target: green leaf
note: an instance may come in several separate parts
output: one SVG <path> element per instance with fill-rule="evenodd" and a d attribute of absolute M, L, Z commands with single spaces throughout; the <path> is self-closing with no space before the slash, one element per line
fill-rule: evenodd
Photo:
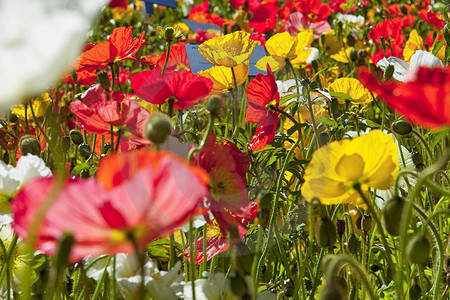
<path fill-rule="evenodd" d="M 439 51 L 444 45 L 446 42 L 446 40 L 444 39 L 442 39 L 438 41 L 433 48 L 432 53 L 434 55 L 436 55 Z"/>
<path fill-rule="evenodd" d="M 354 101 L 353 98 L 348 95 L 344 93 L 338 92 L 330 92 L 331 97 L 333 97 L 340 98 L 345 100 Z"/>
<path fill-rule="evenodd" d="M 366 124 L 370 127 L 373 128 L 379 128 L 382 126 L 380 125 L 379 124 L 372 121 L 368 119 L 365 119 Z"/>

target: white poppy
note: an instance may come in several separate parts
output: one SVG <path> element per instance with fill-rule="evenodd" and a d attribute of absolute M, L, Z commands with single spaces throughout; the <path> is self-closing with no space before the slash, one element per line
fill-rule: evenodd
<path fill-rule="evenodd" d="M 412 56 L 409 63 L 395 57 L 384 58 L 378 61 L 378 65 L 384 72 L 388 65 L 393 65 L 394 69 L 393 78 L 399 81 L 404 82 L 410 81 L 416 79 L 414 78 L 415 70 L 421 66 L 433 68 L 438 67 L 444 67 L 444 66 L 441 60 L 432 54 L 428 52 L 420 50 L 417 50 Z"/>
<path fill-rule="evenodd" d="M 73 61 L 79 53 L 79 48 L 85 39 L 91 22 L 102 6 L 106 4 L 107 0 L 21 0 L 17 1 L 5 0 L 0 0 L 0 27 L 2 31 L 0 35 L 0 109 L 4 110 L 17 102 L 41 93 L 48 87 L 53 84 L 68 70 Z"/>
<path fill-rule="evenodd" d="M 40 177 L 50 177 L 52 174 L 51 170 L 46 166 L 44 161 L 40 157 L 30 154 L 20 157 L 15 168 L 11 165 L 6 165 L 4 162 L 0 161 L 0 195 L 7 196 L 12 196 L 27 182 L 35 178 Z"/>
<path fill-rule="evenodd" d="M 365 19 L 363 16 L 358 16 L 347 14 L 337 13 L 336 18 L 337 20 L 342 22 L 343 23 L 352 23 L 357 25 L 360 26 L 364 25 Z"/>

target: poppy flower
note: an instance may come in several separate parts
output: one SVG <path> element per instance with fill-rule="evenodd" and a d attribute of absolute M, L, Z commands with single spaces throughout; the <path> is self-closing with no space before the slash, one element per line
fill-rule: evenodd
<path fill-rule="evenodd" d="M 441 14 L 436 13 L 430 9 L 423 9 L 418 12 L 418 13 L 420 17 L 421 18 L 429 24 L 434 26 L 440 29 L 443 29 L 446 23 Z"/>
<path fill-rule="evenodd" d="M 437 46 L 437 42 L 443 39 L 444 39 L 444 35 L 442 33 L 436 35 L 438 36 L 434 37 L 436 31 L 430 31 L 425 40 L 425 44 L 428 45 L 429 48 L 431 52 L 435 52 L 435 47 Z M 437 57 L 443 61 L 445 58 L 445 50 L 447 46 L 447 43 L 444 43 L 437 53 L 436 56 Z"/>
<path fill-rule="evenodd" d="M 48 93 L 43 93 L 38 97 L 31 101 L 31 102 L 27 107 L 23 104 L 17 105 L 12 107 L 11 112 L 15 115 L 21 120 L 25 120 L 26 117 L 29 121 L 33 119 L 33 114 L 32 114 L 30 106 L 32 106 L 34 114 L 38 118 L 43 116 L 47 110 L 52 104 L 52 99 L 50 98 Z M 27 109 L 25 113 L 25 108 Z"/>
<path fill-rule="evenodd" d="M 166 68 L 166 72 L 174 71 L 180 69 L 185 69 L 189 71 L 190 69 L 189 61 L 187 55 L 185 47 L 188 43 L 183 42 L 171 45 L 169 57 Z M 160 57 L 156 63 L 157 68 L 162 70 L 167 54 L 166 50 Z"/>
<path fill-rule="evenodd" d="M 139 137 L 142 137 L 144 124 L 150 113 L 142 107 L 135 101 L 128 97 L 125 98 L 121 92 L 111 92 L 109 101 L 105 92 L 99 84 L 88 89 L 82 96 L 80 100 L 76 100 L 70 104 L 70 109 L 78 119 L 75 123 L 79 126 L 93 133 L 104 134 L 108 134 L 113 126 L 116 133 L 120 127 L 127 127 L 130 132 Z"/>
<path fill-rule="evenodd" d="M 99 167 L 101 178 L 79 179 L 71 179 L 66 182 L 52 205 L 46 212 L 37 232 L 36 248 L 49 255 L 56 254 L 58 241 L 64 232 L 69 232 L 73 235 L 75 242 L 70 255 L 70 261 L 75 262 L 89 255 L 97 256 L 103 254 L 130 253 L 135 251 L 129 239 L 131 234 L 139 247 L 143 248 L 151 241 L 161 236 L 165 236 L 188 219 L 195 211 L 199 203 L 207 194 L 206 183 L 207 175 L 199 168 L 188 164 L 182 160 L 168 153 L 159 153 L 154 151 L 140 150 L 110 156 L 101 161 Z M 33 221 L 55 184 L 52 178 L 33 180 L 27 184 L 12 202 L 11 209 L 14 215 L 13 227 L 16 233 L 26 240 Z M 118 183 L 111 187 L 110 182 Z M 117 170 L 116 166 L 125 166 Z M 134 159 L 143 158 L 139 162 Z"/>
<path fill-rule="evenodd" d="M 253 15 L 248 24 L 252 28 L 258 33 L 264 33 L 270 30 L 274 29 L 277 23 L 277 16 L 278 12 L 277 1 L 275 2 L 265 1 L 264 3 L 260 2 L 258 6 L 251 11 Z"/>
<path fill-rule="evenodd" d="M 274 35 L 268 39 L 265 45 L 266 50 L 269 54 L 269 56 L 263 56 L 256 64 L 256 68 L 266 71 L 267 63 L 273 71 L 277 71 L 283 68 L 286 64 L 286 60 L 289 60 L 291 64 L 295 65 L 308 63 L 315 59 L 318 54 L 318 49 L 309 47 L 314 39 L 312 30 L 306 30 L 299 33 L 295 36 L 291 36 L 288 32 L 279 33 Z"/>
<path fill-rule="evenodd" d="M 108 5 L 109 7 L 113 8 L 118 7 L 124 9 L 128 6 L 128 0 L 111 0 Z"/>
<path fill-rule="evenodd" d="M 388 189 L 393 185 L 395 177 L 399 169 L 398 152 L 398 148 L 393 138 L 387 134 L 379 131 L 372 131 L 367 134 L 350 140 L 347 139 L 333 142 L 320 148 L 314 152 L 312 159 L 305 171 L 304 177 L 305 181 L 301 189 L 302 194 L 308 202 L 315 198 L 319 198 L 322 204 L 328 205 L 346 203 L 350 203 L 364 208 L 366 206 L 358 192 L 352 187 L 358 183 L 364 193 L 368 193 L 369 188 L 384 190 Z"/>
<path fill-rule="evenodd" d="M 252 123 L 257 123 L 259 124 L 253 137 L 248 146 L 248 150 L 261 150 L 273 140 L 276 130 L 279 116 L 279 112 L 271 109 L 271 106 L 278 108 L 280 98 L 277 85 L 270 67 L 267 70 L 267 76 L 260 73 L 248 84 L 247 93 L 247 100 L 249 104 L 246 111 L 246 121 Z"/>
<path fill-rule="evenodd" d="M 235 86 L 235 85 L 232 73 L 232 69 L 235 71 L 236 82 L 238 86 L 243 84 L 247 79 L 249 72 L 249 67 L 248 63 L 244 63 L 232 68 L 220 66 L 214 66 L 204 71 L 199 71 L 198 75 L 211 79 L 213 83 L 212 92 L 215 93 L 226 93 Z"/>
<path fill-rule="evenodd" d="M 255 46 L 260 42 L 250 39 L 250 34 L 243 31 L 237 31 L 226 35 L 210 39 L 200 45 L 198 49 L 201 55 L 209 62 L 215 65 L 230 67 L 234 67 L 247 61 L 248 61 L 252 54 Z"/>
<path fill-rule="evenodd" d="M 328 5 L 318 0 L 297 0 L 292 3 L 293 8 L 304 15 L 304 16 L 309 22 L 316 23 L 324 21 L 330 16 L 330 9 Z"/>
<path fill-rule="evenodd" d="M 109 64 L 129 59 L 132 60 L 139 60 L 133 56 L 137 53 L 141 46 L 146 44 L 144 37 L 145 32 L 142 32 L 139 38 L 133 38 L 132 27 L 120 27 L 114 29 L 109 37 L 108 41 L 102 42 L 96 45 L 92 48 L 82 53 L 79 60 L 79 65 L 92 69 L 105 68 Z"/>
<path fill-rule="evenodd" d="M 359 79 L 366 87 L 375 93 L 394 109 L 414 123 L 418 124 L 430 129 L 450 126 L 450 68 L 435 68 L 419 67 L 410 81 L 404 83 L 391 80 L 381 82 L 372 74 L 367 70 L 364 69 L 359 71 Z"/>
<path fill-rule="evenodd" d="M 315 39 L 319 38 L 322 33 L 331 29 L 330 24 L 326 20 L 319 22 L 314 23 L 310 22 L 305 18 L 303 14 L 299 12 L 294 12 L 290 14 L 285 27 L 286 31 L 293 36 L 295 36 L 304 29 L 312 29 L 314 33 L 314 37 Z"/>
<path fill-rule="evenodd" d="M 351 97 L 351 102 L 354 104 L 367 104 L 374 100 L 369 90 L 364 87 L 358 79 L 352 78 L 337 78 L 333 83 L 329 85 L 328 90 L 332 92 L 342 93 L 347 95 Z M 346 100 L 344 100 L 337 95 L 339 104 L 344 104 Z"/>
<path fill-rule="evenodd" d="M 222 28 L 224 24 L 228 24 L 229 28 L 233 25 L 233 21 L 225 19 L 219 16 L 218 14 L 214 13 L 209 13 L 209 1 L 205 1 L 201 3 L 192 7 L 191 11 L 190 9 L 188 20 L 204 23 L 214 24 L 217 25 Z"/>
<path fill-rule="evenodd" d="M 200 100 L 210 94 L 211 90 L 213 86 L 213 82 L 208 78 L 196 75 L 191 72 L 181 69 L 181 70 L 169 72 L 162 77 L 159 70 L 151 70 L 133 74 L 131 78 L 132 88 L 137 96 L 153 104 L 162 104 L 167 103 L 171 98 L 173 101 L 173 107 L 180 110 L 189 108 L 199 103 Z"/>

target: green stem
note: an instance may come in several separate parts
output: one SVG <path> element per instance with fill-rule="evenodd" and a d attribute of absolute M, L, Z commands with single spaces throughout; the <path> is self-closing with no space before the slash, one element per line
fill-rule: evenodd
<path fill-rule="evenodd" d="M 420 140 L 426 149 L 427 152 L 429 156 L 430 161 L 433 157 L 433 155 L 431 150 L 428 145 L 428 144 L 425 140 L 421 135 L 421 134 L 414 130 L 412 130 L 412 133 L 416 135 Z"/>
<path fill-rule="evenodd" d="M 237 122 L 237 106 L 236 108 L 238 98 L 237 83 L 237 82 L 234 70 L 235 69 L 231 68 L 232 75 L 235 86 L 233 90 L 234 94 L 232 101 L 232 122 L 234 130 L 233 131 L 233 135 L 234 137 L 238 129 Z"/>
<path fill-rule="evenodd" d="M 114 152 L 115 148 L 114 150 L 114 129 L 113 125 L 110 125 L 110 143 L 112 148 L 112 152 Z"/>
<path fill-rule="evenodd" d="M 190 267 L 190 276 L 192 291 L 192 299 L 194 300 L 196 299 L 195 288 L 195 265 L 194 248 L 194 246 L 196 250 L 196 243 L 194 240 L 193 233 L 194 229 L 193 222 L 191 219 L 189 223 L 188 242 L 190 249 L 189 253 L 190 259 L 189 263 Z"/>
<path fill-rule="evenodd" d="M 94 300 L 98 299 L 99 296 L 102 289 L 103 284 L 106 278 L 107 273 L 107 269 L 111 260 L 111 258 L 109 255 L 106 264 L 104 270 L 100 279 L 95 289 L 92 299 Z"/>
<path fill-rule="evenodd" d="M 189 151 L 187 160 L 189 161 L 187 162 L 191 162 L 193 158 L 193 154 L 202 150 L 205 146 L 208 138 L 211 132 L 214 118 L 210 113 L 209 117 L 208 122 L 206 129 L 206 131 L 201 142 L 199 146 L 193 148 Z"/>
<path fill-rule="evenodd" d="M 164 63 L 161 74 L 162 78 L 164 76 L 166 69 L 170 54 L 171 47 L 171 43 L 168 43 L 167 49 L 167 53 Z"/>

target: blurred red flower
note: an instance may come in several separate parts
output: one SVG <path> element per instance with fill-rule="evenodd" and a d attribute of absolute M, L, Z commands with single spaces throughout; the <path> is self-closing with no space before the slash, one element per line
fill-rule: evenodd
<path fill-rule="evenodd" d="M 279 112 L 271 109 L 271 106 L 278 108 L 280 99 L 276 82 L 269 67 L 266 76 L 260 73 L 248 84 L 247 93 L 247 99 L 249 103 L 246 112 L 246 121 L 252 123 L 259 123 L 253 138 L 248 146 L 248 150 L 261 150 L 273 140 L 276 130 L 279 116 Z"/>
<path fill-rule="evenodd" d="M 248 24 L 251 28 L 255 29 L 256 32 L 261 34 L 273 29 L 274 29 L 277 23 L 278 5 L 278 0 L 273 1 L 265 1 L 264 3 L 260 3 L 249 11 L 254 15 L 250 20 Z"/>
<path fill-rule="evenodd" d="M 292 4 L 293 8 L 299 12 L 301 12 L 308 21 L 313 23 L 317 22 L 326 21 L 330 14 L 330 8 L 327 4 L 322 2 L 318 0 L 295 0 Z"/>
<path fill-rule="evenodd" d="M 434 26 L 440 29 L 443 29 L 446 23 L 445 22 L 441 14 L 436 13 L 430 9 L 423 9 L 418 12 L 419 16 L 429 24 Z"/>
<path fill-rule="evenodd" d="M 144 37 L 145 32 L 142 32 L 139 38 L 133 38 L 132 27 L 120 27 L 114 29 L 109 37 L 108 41 L 102 42 L 96 45 L 90 49 L 82 53 L 79 61 L 80 65 L 92 69 L 105 68 L 108 64 L 129 59 L 132 60 L 139 60 L 133 56 L 137 53 L 141 46 L 146 44 Z"/>
<path fill-rule="evenodd" d="M 113 8 L 118 7 L 124 9 L 128 6 L 128 0 L 111 0 L 108 5 L 109 7 Z"/>
<path fill-rule="evenodd" d="M 167 102 L 170 97 L 173 101 L 173 107 L 180 110 L 189 108 L 199 103 L 199 101 L 210 93 L 213 85 L 213 83 L 210 79 L 196 75 L 191 72 L 184 70 L 180 70 L 167 72 L 161 77 L 161 72 L 158 68 L 157 70 L 151 70 L 133 74 L 131 77 L 132 88 L 137 96 L 153 104 L 162 104 Z"/>
<path fill-rule="evenodd" d="M 222 28 L 224 24 L 228 24 L 229 28 L 235 23 L 231 20 L 225 19 L 219 16 L 218 14 L 214 13 L 209 13 L 209 1 L 205 1 L 193 7 L 192 8 L 189 14 L 188 20 L 190 20 L 203 23 L 215 24 Z"/>
<path fill-rule="evenodd" d="M 72 233 L 75 242 L 70 255 L 70 261 L 75 262 L 89 255 L 114 254 L 121 252 L 130 253 L 134 252 L 130 237 L 134 239 L 140 248 L 145 247 L 150 241 L 168 234 L 194 214 L 199 203 L 207 194 L 207 174 L 199 168 L 193 166 L 171 154 L 145 150 L 140 150 L 109 156 L 100 161 L 99 170 L 103 178 L 77 179 L 68 180 L 46 213 L 38 229 L 35 247 L 49 255 L 57 254 L 58 241 L 65 232 Z M 36 217 L 55 185 L 54 178 L 41 178 L 28 183 L 11 203 L 11 209 L 14 215 L 13 227 L 16 233 L 26 240 Z M 108 189 L 103 185 L 103 181 L 117 183 Z M 118 176 L 123 180 L 117 181 Z M 123 167 L 118 169 L 114 166 Z"/>
<path fill-rule="evenodd" d="M 450 68 L 435 68 L 431 69 L 422 67 L 416 71 L 416 79 L 405 83 L 392 80 L 381 82 L 371 73 L 366 69 L 359 70 L 359 80 L 368 88 L 384 100 L 387 104 L 413 122 L 428 128 L 437 128 L 450 126 Z"/>
<path fill-rule="evenodd" d="M 110 134 L 111 126 L 115 127 L 114 130 L 117 131 L 117 127 L 125 127 L 134 135 L 139 138 L 143 138 L 143 129 L 145 122 L 150 113 L 128 96 L 125 98 L 121 92 L 111 92 L 108 100 L 105 92 L 98 83 L 89 89 L 82 95 L 81 100 L 76 100 L 70 104 L 70 109 L 78 119 L 75 123 L 79 126 L 92 133 L 105 134 Z"/>

